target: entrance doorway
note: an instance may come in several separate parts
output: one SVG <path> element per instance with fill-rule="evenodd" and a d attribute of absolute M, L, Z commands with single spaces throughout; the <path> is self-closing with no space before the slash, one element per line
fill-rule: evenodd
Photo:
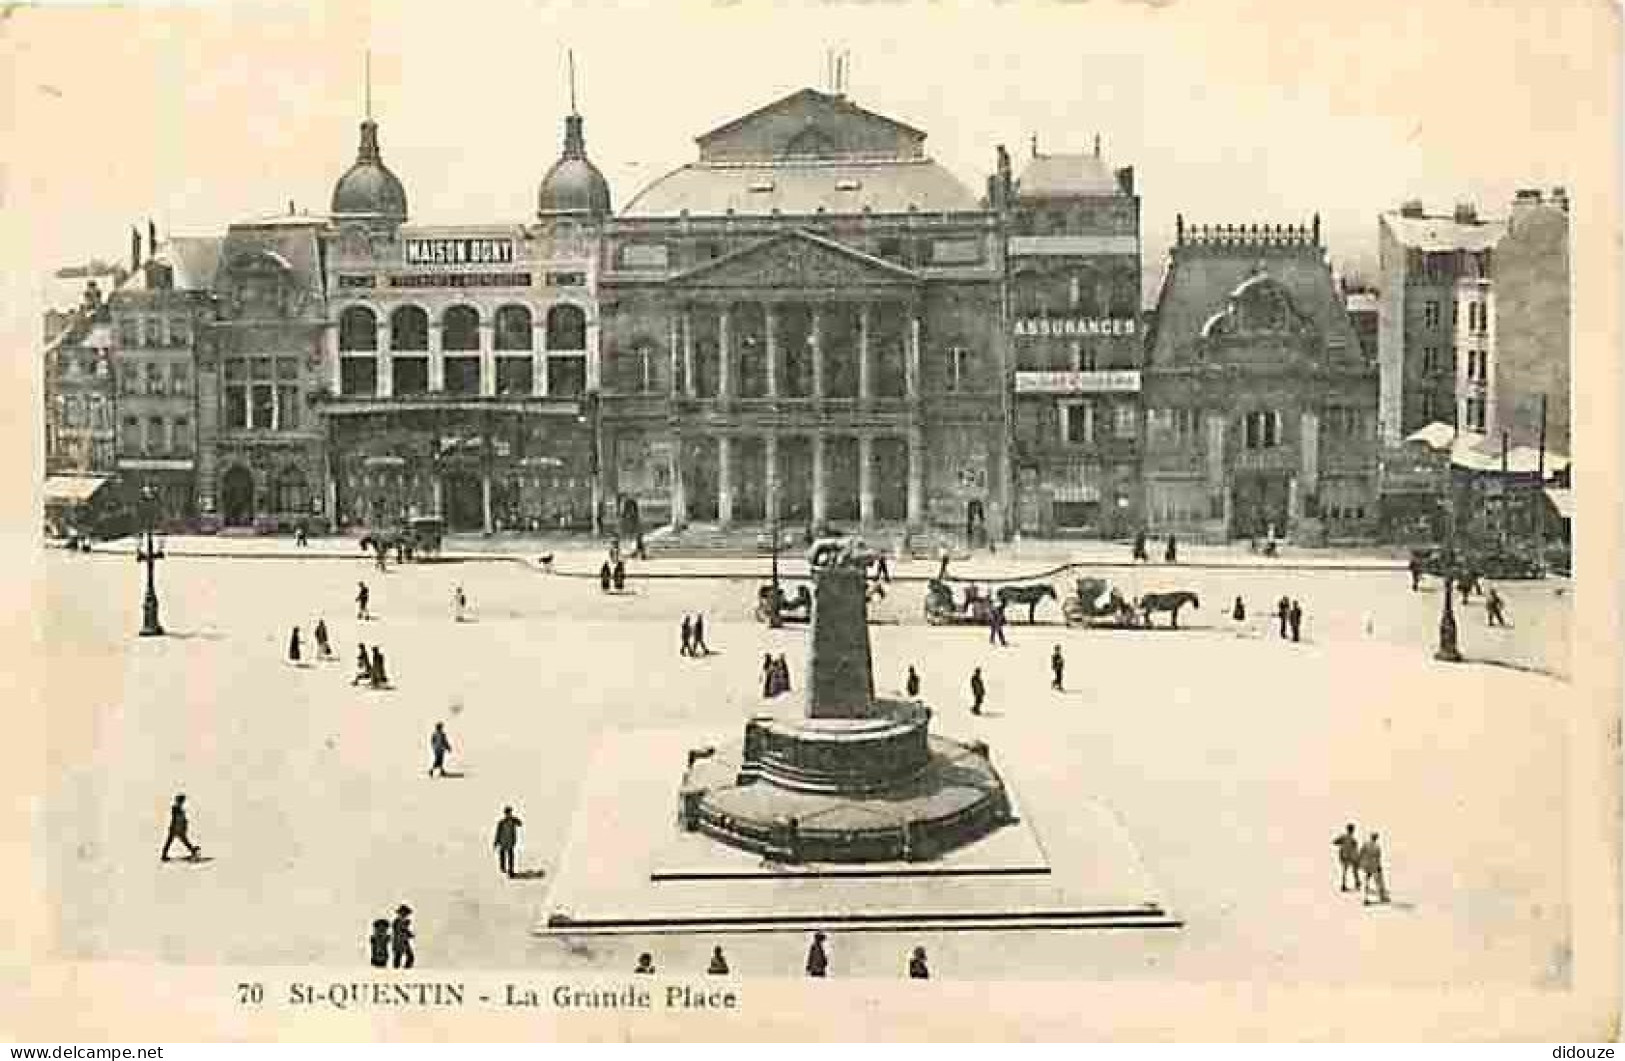
<path fill-rule="evenodd" d="M 1231 538 L 1246 538 L 1265 537 L 1273 526 L 1275 534 L 1284 536 L 1288 531 L 1289 501 L 1289 477 L 1283 473 L 1237 474 L 1232 486 L 1232 511 L 1229 532 Z"/>
<path fill-rule="evenodd" d="M 240 465 L 235 465 L 226 472 L 222 479 L 221 494 L 222 517 L 226 526 L 248 526 L 254 521 L 254 487 L 252 473 Z"/>
<path fill-rule="evenodd" d="M 443 496 L 445 508 L 443 515 L 448 529 L 455 531 L 481 531 L 484 527 L 482 490 L 480 479 L 472 473 L 455 471 L 447 474 L 444 479 Z"/>

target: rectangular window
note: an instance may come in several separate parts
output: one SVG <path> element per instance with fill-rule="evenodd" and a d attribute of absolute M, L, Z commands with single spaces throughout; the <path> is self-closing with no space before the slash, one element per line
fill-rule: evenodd
<path fill-rule="evenodd" d="M 120 443 L 120 447 L 125 453 L 132 454 L 139 452 L 142 446 L 141 435 L 141 423 L 138 418 L 133 416 L 124 418 Z"/>
<path fill-rule="evenodd" d="M 377 386 L 377 363 L 373 357 L 342 357 L 341 362 L 341 373 L 340 386 L 342 395 L 367 397 L 375 395 Z"/>
<path fill-rule="evenodd" d="M 247 388 L 241 384 L 229 384 L 224 387 L 225 421 L 228 429 L 246 429 L 248 425 L 248 411 Z"/>
<path fill-rule="evenodd" d="M 288 381 L 297 380 L 299 375 L 297 358 L 280 357 L 275 360 L 276 378 L 280 381 Z"/>
<path fill-rule="evenodd" d="M 168 443 L 166 436 L 166 423 L 162 417 L 154 416 L 149 418 L 147 425 L 144 452 L 151 454 L 167 453 Z"/>
<path fill-rule="evenodd" d="M 170 337 L 173 345 L 182 346 L 190 345 L 192 338 L 192 331 L 189 319 L 185 317 L 177 317 L 170 320 Z"/>
<path fill-rule="evenodd" d="M 189 395 L 191 391 L 190 366 L 184 363 L 177 362 L 170 366 L 170 381 L 171 391 L 174 395 L 181 396 Z"/>
<path fill-rule="evenodd" d="M 138 372 L 139 366 L 127 363 L 119 366 L 118 375 L 120 393 L 127 395 L 133 395 L 139 392 L 139 376 Z"/>
<path fill-rule="evenodd" d="M 1425 375 L 1435 375 L 1439 370 L 1439 346 L 1426 346 L 1423 350 L 1422 369 Z"/>
<path fill-rule="evenodd" d="M 1084 402 L 1062 406 L 1062 425 L 1064 441 L 1071 444 L 1089 444 L 1093 442 L 1094 430 L 1094 406 L 1090 403 Z"/>
<path fill-rule="evenodd" d="M 548 390 L 551 395 L 567 397 L 579 396 L 585 389 L 585 358 L 580 356 L 554 356 L 547 359 Z"/>
<path fill-rule="evenodd" d="M 272 376 L 272 359 L 265 357 L 256 357 L 251 360 L 250 367 L 250 375 L 253 380 L 270 380 Z"/>
<path fill-rule="evenodd" d="M 139 323 L 135 318 L 121 317 L 118 323 L 119 341 L 122 347 L 133 347 L 140 345 L 140 338 Z"/>
<path fill-rule="evenodd" d="M 277 404 L 277 430 L 297 430 L 301 425 L 301 393 L 298 385 L 288 384 L 278 385 Z"/>
<path fill-rule="evenodd" d="M 1246 449 L 1268 449 L 1280 446 L 1282 438 L 1282 426 L 1280 413 L 1273 411 L 1256 411 L 1247 414 L 1244 423 L 1244 436 Z"/>
<path fill-rule="evenodd" d="M 497 362 L 497 392 L 502 395 L 527 395 L 531 393 L 534 375 L 533 362 L 530 357 L 498 357 Z"/>
<path fill-rule="evenodd" d="M 981 242 L 975 239 L 938 239 L 931 244 L 931 260 L 932 264 L 949 265 L 975 264 L 981 260 Z"/>
<path fill-rule="evenodd" d="M 178 454 L 190 454 L 192 449 L 189 418 L 181 417 L 174 420 L 172 424 L 172 450 Z"/>
<path fill-rule="evenodd" d="M 143 328 L 144 344 L 148 346 L 163 346 L 162 325 L 161 318 L 148 317 L 143 319 Z"/>
<path fill-rule="evenodd" d="M 399 396 L 425 394 L 428 389 L 428 359 L 423 357 L 397 357 L 392 360 L 392 391 L 394 395 Z"/>
<path fill-rule="evenodd" d="M 254 383 L 251 387 L 250 427 L 257 430 L 269 430 L 274 428 L 275 387 L 271 384 L 265 383 Z"/>
<path fill-rule="evenodd" d="M 1429 327 L 1438 327 L 1440 323 L 1440 303 L 1436 300 L 1429 300 L 1424 303 L 1424 326 Z"/>
<path fill-rule="evenodd" d="M 443 388 L 446 393 L 452 394 L 478 395 L 480 388 L 480 357 L 448 357 L 444 359 L 443 376 Z"/>
<path fill-rule="evenodd" d="M 971 374 L 970 352 L 966 347 L 954 346 L 948 349 L 948 371 L 947 390 L 957 392 L 968 389 L 972 383 Z"/>
<path fill-rule="evenodd" d="M 1134 405 L 1127 403 L 1118 403 L 1114 409 L 1114 433 L 1118 438 L 1131 439 L 1137 435 L 1137 410 Z"/>

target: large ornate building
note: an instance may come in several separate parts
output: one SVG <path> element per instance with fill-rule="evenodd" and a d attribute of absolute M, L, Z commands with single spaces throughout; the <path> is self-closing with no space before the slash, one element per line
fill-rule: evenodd
<path fill-rule="evenodd" d="M 1368 534 L 1376 515 L 1376 369 L 1362 348 L 1326 258 L 1318 217 L 1311 226 L 1186 226 L 1180 218 L 1147 349 L 1144 395 L 1146 421 L 1143 462 L 1148 523 L 1156 530 L 1175 530 L 1212 539 L 1282 535 L 1303 542 Z"/>
<path fill-rule="evenodd" d="M 850 526 L 949 524 L 1002 533 L 1008 513 L 1002 239 L 997 217 L 924 150 L 925 133 L 830 94 L 807 88 L 699 136 L 699 157 L 646 186 L 605 228 L 600 249 L 604 372 L 602 398 L 605 487 L 644 522 Z"/>

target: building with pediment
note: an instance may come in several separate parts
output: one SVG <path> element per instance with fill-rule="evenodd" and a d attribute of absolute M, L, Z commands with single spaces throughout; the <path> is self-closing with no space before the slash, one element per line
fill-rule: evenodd
<path fill-rule="evenodd" d="M 1153 532 L 1176 532 L 1211 539 L 1285 537 L 1304 543 L 1369 535 L 1376 517 L 1377 367 L 1358 339 L 1327 261 L 1317 216 L 1311 226 L 1187 226 L 1180 217 L 1146 352 L 1143 397 L 1146 412 L 1142 462 L 1147 522 Z"/>
<path fill-rule="evenodd" d="M 624 524 L 833 526 L 845 529 L 944 526 L 1002 534 L 1008 518 L 1006 343 L 1002 325 L 1003 242 L 997 216 L 924 151 L 924 132 L 857 106 L 840 94 L 803 89 L 698 137 L 699 157 L 645 186 L 605 227 L 600 250 L 601 378 L 605 494 L 615 498 Z"/>

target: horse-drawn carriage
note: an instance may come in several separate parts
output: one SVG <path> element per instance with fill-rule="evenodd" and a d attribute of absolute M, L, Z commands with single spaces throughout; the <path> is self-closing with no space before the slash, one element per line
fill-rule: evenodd
<path fill-rule="evenodd" d="M 444 535 L 444 522 L 436 517 L 414 517 L 393 527 L 370 531 L 359 540 L 362 552 L 375 552 L 385 556 L 393 553 L 399 562 L 439 559 Z"/>
<path fill-rule="evenodd" d="M 1084 577 L 1076 579 L 1075 592 L 1062 603 L 1063 615 L 1067 626 L 1112 627 L 1136 627 L 1141 625 L 1141 615 L 1133 602 L 1123 596 L 1120 590 L 1108 584 L 1106 580 L 1093 577 Z"/>
<path fill-rule="evenodd" d="M 986 625 L 990 620 L 994 604 L 993 599 L 985 594 L 974 584 L 965 585 L 962 599 L 956 599 L 952 587 L 944 580 L 932 579 L 928 582 L 924 606 L 924 616 L 930 625 L 973 624 Z"/>

